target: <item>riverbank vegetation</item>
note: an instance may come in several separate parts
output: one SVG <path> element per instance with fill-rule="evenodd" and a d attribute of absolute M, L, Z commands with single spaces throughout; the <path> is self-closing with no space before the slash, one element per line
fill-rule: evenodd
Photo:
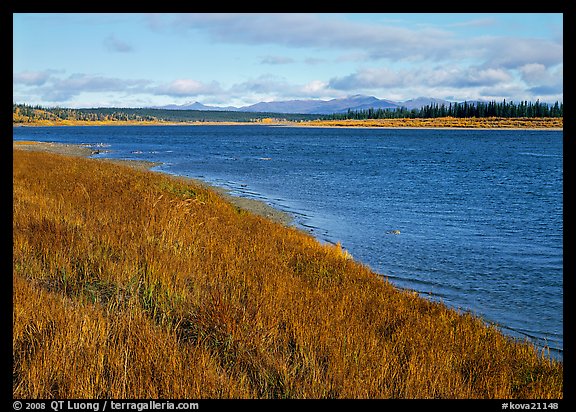
<path fill-rule="evenodd" d="M 302 122 L 298 125 L 307 126 L 330 127 L 371 127 L 394 128 L 444 128 L 489 129 L 563 129 L 563 118 L 498 118 L 494 117 L 490 118 L 464 118 L 442 117 L 440 118 L 391 118 L 369 119 L 318 120 Z"/>
<path fill-rule="evenodd" d="M 212 122 L 223 123 L 270 123 L 291 121 L 293 122 L 317 119 L 318 115 L 294 114 L 277 114 L 254 112 L 198 110 L 179 110 L 144 108 L 95 108 L 75 109 L 55 107 L 51 108 L 21 104 L 13 104 L 13 125 L 59 126 L 72 125 L 125 125 L 167 124 L 208 123 Z"/>
<path fill-rule="evenodd" d="M 223 111 L 177 110 L 146 108 L 89 108 L 83 109 L 57 108 L 48 108 L 23 104 L 13 104 L 13 126 L 116 125 L 194 124 L 239 124 L 243 123 L 256 124 L 276 124 L 314 126 L 393 127 L 502 128 L 563 128 L 563 104 L 557 102 L 553 105 L 523 101 L 518 103 L 504 101 L 500 103 L 494 102 L 470 102 L 443 104 L 430 104 L 418 109 L 409 110 L 404 107 L 389 109 L 375 109 L 349 110 L 345 113 L 325 114 L 300 114 Z"/>
<path fill-rule="evenodd" d="M 15 149 L 13 165 L 13 392 L 14 398 L 185 398 L 563 398 L 563 363 L 550 359 L 528 343 L 515 340 L 477 318 L 397 288 L 350 257 L 340 245 L 324 245 L 299 230 L 253 215 L 228 203 L 214 191 L 175 177 L 97 160 Z"/>

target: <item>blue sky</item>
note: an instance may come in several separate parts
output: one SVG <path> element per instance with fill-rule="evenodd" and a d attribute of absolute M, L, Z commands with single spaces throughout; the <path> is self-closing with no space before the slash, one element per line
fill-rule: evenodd
<path fill-rule="evenodd" d="M 458 101 L 478 99 L 493 100 L 563 101 L 563 14 L 503 13 L 468 14 L 450 13 L 399 14 L 395 13 L 317 14 L 306 13 L 244 14 L 126 14 L 56 14 L 14 13 L 13 18 L 13 102 L 66 107 L 142 107 L 169 104 L 182 104 L 196 101 L 215 106 L 240 106 L 265 101 L 299 99 L 329 99 L 361 94 L 400 101 L 423 96 Z"/>

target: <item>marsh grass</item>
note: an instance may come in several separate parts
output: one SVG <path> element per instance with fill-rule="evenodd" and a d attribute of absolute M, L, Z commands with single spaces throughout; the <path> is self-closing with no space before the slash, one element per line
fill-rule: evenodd
<path fill-rule="evenodd" d="M 440 118 L 404 118 L 355 120 L 354 119 L 340 120 L 316 120 L 299 123 L 309 126 L 357 127 L 378 127 L 401 128 L 403 127 L 416 128 L 422 127 L 429 128 L 530 128 L 544 129 L 546 128 L 563 128 L 563 118 L 531 118 L 527 117 L 521 118 L 503 118 L 497 117 L 475 118 L 438 117 Z"/>
<path fill-rule="evenodd" d="M 109 162 L 14 150 L 13 185 L 13 394 L 15 398 L 531 398 L 563 398 L 563 364 L 546 357 L 528 343 L 516 341 L 474 317 L 397 289 L 352 258 L 341 246 L 323 245 L 304 233 L 235 208 L 215 192 L 166 175 L 136 170 Z"/>

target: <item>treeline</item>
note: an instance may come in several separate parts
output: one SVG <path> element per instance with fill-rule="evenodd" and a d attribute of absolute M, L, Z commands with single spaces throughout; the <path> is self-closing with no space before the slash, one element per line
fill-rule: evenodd
<path fill-rule="evenodd" d="M 563 103 L 556 102 L 553 106 L 539 101 L 534 102 L 522 101 L 518 103 L 504 100 L 499 103 L 495 101 L 487 102 L 469 102 L 442 104 L 430 104 L 420 108 L 408 109 L 404 107 L 387 109 L 373 108 L 358 110 L 348 110 L 347 112 L 324 115 L 312 114 L 295 114 L 256 112 L 181 110 L 146 108 L 87 108 L 77 109 L 54 107 L 48 108 L 37 105 L 13 104 L 13 123 L 21 124 L 45 121 L 101 121 L 112 122 L 116 121 L 153 122 L 259 122 L 269 119 L 292 121 L 331 120 L 352 120 L 410 118 L 439 118 L 443 117 L 466 118 L 486 118 L 490 117 L 509 118 L 563 118 Z"/>
<path fill-rule="evenodd" d="M 114 109 L 75 109 L 55 107 L 53 108 L 47 108 L 37 105 L 13 104 L 13 121 L 16 123 L 23 123 L 47 120 L 54 121 L 152 121 L 159 120 L 152 116 L 139 113 L 134 110 Z"/>
<path fill-rule="evenodd" d="M 149 108 L 89 108 L 75 109 L 54 107 L 48 108 L 37 105 L 13 104 L 13 123 L 27 123 L 45 120 L 56 121 L 60 120 L 77 121 L 108 121 L 189 122 L 256 122 L 271 118 L 293 121 L 313 120 L 318 119 L 319 115 L 303 114 L 288 114 L 253 112 L 182 110 L 159 109 Z"/>
<path fill-rule="evenodd" d="M 345 113 L 341 114 L 334 114 L 326 117 L 331 120 L 337 120 L 352 119 L 356 120 L 373 119 L 402 118 L 435 118 L 444 117 L 467 118 L 484 118 L 491 117 L 514 118 L 526 118 L 563 117 L 563 103 L 556 102 L 553 106 L 539 101 L 534 102 L 522 101 L 518 103 L 512 101 L 508 102 L 504 100 L 498 104 L 496 101 L 486 102 L 457 102 L 451 103 L 447 106 L 444 104 L 430 104 L 418 109 L 415 108 L 410 110 L 404 107 L 389 109 L 376 109 L 372 108 L 359 110 L 349 110 Z"/>
<path fill-rule="evenodd" d="M 126 110 L 124 109 L 76 109 L 53 107 L 55 108 L 45 108 L 39 105 L 13 104 L 13 114 L 15 119 L 20 118 L 21 122 L 43 120 L 68 120 L 91 121 L 151 121 L 158 120 L 153 116 L 139 113 L 133 109 Z"/>

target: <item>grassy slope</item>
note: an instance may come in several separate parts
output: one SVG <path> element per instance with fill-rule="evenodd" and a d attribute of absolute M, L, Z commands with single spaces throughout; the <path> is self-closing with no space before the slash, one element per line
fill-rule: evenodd
<path fill-rule="evenodd" d="M 165 175 L 134 170 L 117 164 L 50 154 L 14 150 L 13 257 L 13 393 L 15 398 L 201 398 L 205 397 L 326 398 L 562 398 L 563 364 L 542 358 L 532 346 L 514 341 L 476 319 L 396 288 L 351 259 L 340 247 L 321 245 L 308 235 L 239 210 L 213 192 Z"/>

